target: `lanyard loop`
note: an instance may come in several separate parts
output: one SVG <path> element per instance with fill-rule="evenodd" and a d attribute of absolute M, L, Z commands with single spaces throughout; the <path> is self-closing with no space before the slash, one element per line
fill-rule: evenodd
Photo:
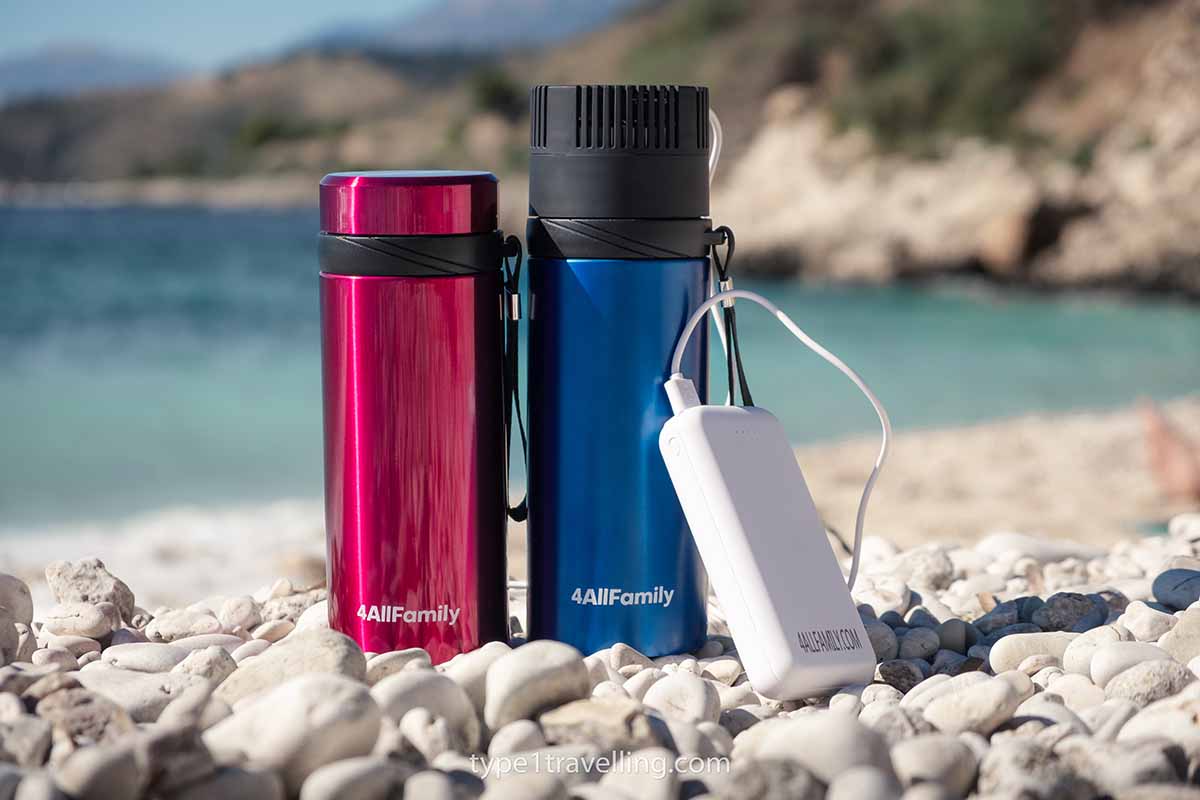
<path fill-rule="evenodd" d="M 743 366 L 737 332 L 736 313 L 733 300 L 729 299 L 722 302 L 722 326 L 724 330 L 724 339 L 728 344 L 726 355 L 727 378 L 731 402 L 734 396 L 735 373 L 743 404 L 747 406 L 754 405 Z M 718 238 L 711 248 L 711 257 L 719 279 L 718 290 L 725 293 L 733 289 L 733 280 L 729 276 L 729 270 L 735 251 L 735 237 L 732 229 L 727 226 L 721 226 L 713 230 L 713 234 Z M 726 246 L 723 261 L 718 249 L 721 243 Z"/>
<path fill-rule="evenodd" d="M 527 517 L 527 495 L 515 506 L 510 505 L 507 495 L 507 477 L 511 470 L 511 437 L 514 412 L 521 443 L 522 452 L 527 472 L 528 462 L 528 447 L 520 400 L 519 385 L 519 321 L 521 317 L 521 309 L 519 289 L 520 273 L 523 257 L 523 249 L 519 238 L 510 234 L 504 241 L 503 260 L 503 284 L 504 292 L 503 305 L 505 325 L 502 384 L 504 411 L 504 420 L 506 492 L 506 512 L 511 520 L 522 523 Z M 510 268 L 510 258 L 515 261 Z"/>

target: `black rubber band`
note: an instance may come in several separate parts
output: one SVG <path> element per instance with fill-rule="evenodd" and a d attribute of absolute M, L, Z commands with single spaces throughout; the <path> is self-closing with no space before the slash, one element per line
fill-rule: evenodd
<path fill-rule="evenodd" d="M 432 236 L 357 236 L 323 233 L 318 236 L 318 252 L 322 271 L 331 274 L 359 276 L 426 277 L 472 275 L 495 270 L 501 259 L 503 240 L 500 231 L 494 233 Z"/>

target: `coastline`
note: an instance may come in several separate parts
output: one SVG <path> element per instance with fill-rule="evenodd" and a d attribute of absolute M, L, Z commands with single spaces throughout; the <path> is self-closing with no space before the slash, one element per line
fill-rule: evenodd
<path fill-rule="evenodd" d="M 738 273 L 746 277 L 797 278 L 818 283 L 876 286 L 886 284 L 925 284 L 960 279 L 1000 288 L 1067 295 L 1172 298 L 1191 305 L 1200 302 L 1200 290 L 1187 279 L 1197 261 L 1194 257 L 1160 259 L 1143 253 L 1126 264 L 1093 271 L 1082 266 L 1091 256 L 1065 260 L 1075 266 L 1049 276 L 1034 269 L 1037 258 L 1022 264 L 1016 255 L 1004 270 L 980 269 L 978 259 L 970 251 L 938 250 L 938 243 L 950 242 L 983 225 L 977 220 L 954 220 L 947 229 L 932 233 L 914 228 L 912 234 L 928 238 L 926 251 L 913 250 L 893 265 L 896 237 L 887 240 L 886 255 L 871 249 L 881 247 L 879 237 L 863 239 L 862 247 L 848 245 L 848 253 L 821 250 L 816 245 L 836 233 L 857 241 L 860 237 L 853 225 L 809 230 L 792 223 L 797 214 L 765 216 L 758 210 L 764 203 L 756 194 L 761 182 L 756 173 L 747 177 L 738 174 L 713 186 L 711 219 L 730 224 L 739 232 Z M 190 208 L 219 212 L 277 212 L 313 210 L 320 174 L 291 172 L 221 178 L 163 177 L 54 182 L 0 180 L 0 209 L 52 211 L 121 208 L 175 209 Z M 498 173 L 502 186 L 498 211 L 500 229 L 523 232 L 528 217 L 527 177 L 523 174 Z M 875 214 L 866 206 L 842 213 L 846 220 L 868 219 Z M 899 231 L 909 230 L 911 220 L 905 217 L 897 223 Z M 781 206 L 782 201 L 772 200 L 767 206 Z"/>
<path fill-rule="evenodd" d="M 1114 410 L 1028 415 L 969 426 L 900 432 L 896 435 L 891 457 L 880 478 L 867 516 L 867 532 L 906 548 L 930 541 L 976 542 L 992 532 L 1011 531 L 1105 547 L 1146 534 L 1138 525 L 1166 521 L 1171 515 L 1197 508 L 1161 499 L 1147 469 L 1141 425 L 1134 408 Z M 136 586 L 148 606 L 186 604 L 205 596 L 250 592 L 284 574 L 302 587 L 324 580 L 322 503 L 319 499 L 295 499 L 218 509 L 180 507 L 148 512 L 117 522 L 8 532 L 0 541 L 0 570 L 27 580 L 38 604 L 51 601 L 41 570 L 50 560 L 95 555 Z M 862 486 L 878 447 L 877 437 L 873 434 L 796 449 L 811 491 L 828 523 L 849 537 Z M 1163 409 L 1185 431 L 1200 431 L 1200 396 L 1165 402 Z M 525 526 L 509 526 L 509 572 L 515 579 L 525 578 Z"/>
<path fill-rule="evenodd" d="M 39 209 L 61 209 L 124 206 L 166 207 L 179 206 L 198 206 L 216 209 L 285 209 L 315 206 L 316 185 L 320 178 L 307 174 L 259 175 L 230 178 L 195 178 L 173 177 L 54 182 L 0 180 L 0 207 Z"/>

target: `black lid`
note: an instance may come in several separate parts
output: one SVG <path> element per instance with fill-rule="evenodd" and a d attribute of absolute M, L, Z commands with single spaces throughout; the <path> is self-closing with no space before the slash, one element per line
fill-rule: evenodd
<path fill-rule="evenodd" d="M 531 90 L 530 215 L 545 218 L 601 219 L 682 219 L 706 217 L 709 212 L 708 161 L 711 144 L 708 119 L 708 91 L 706 87 L 661 85 L 540 85 Z"/>

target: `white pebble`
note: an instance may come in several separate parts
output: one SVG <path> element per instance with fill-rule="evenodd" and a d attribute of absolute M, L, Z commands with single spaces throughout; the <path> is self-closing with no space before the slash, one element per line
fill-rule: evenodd
<path fill-rule="evenodd" d="M 648 707 L 653 708 L 670 717 L 690 722 L 711 721 L 716 722 L 720 713 L 720 698 L 715 688 L 707 680 L 685 672 L 677 672 L 668 675 L 652 684 L 642 699 L 642 703 Z"/>
<path fill-rule="evenodd" d="M 208 682 L 195 676 L 173 673 L 146 673 L 112 668 L 100 662 L 79 671 L 76 676 L 82 686 L 104 696 L 126 709 L 135 722 L 154 722 L 169 702 L 191 687 L 198 686 L 208 687 Z"/>
<path fill-rule="evenodd" d="M 542 640 L 529 643 L 502 656 L 492 663 L 487 671 L 484 715 L 489 728 L 496 729 L 514 720 L 529 717 L 544 709 L 589 696 L 592 686 L 582 655 L 574 648 L 559 642 Z"/>
<path fill-rule="evenodd" d="M 624 681 L 623 687 L 631 698 L 641 701 L 652 685 L 666 676 L 665 672 L 657 668 L 642 669 L 641 671 Z"/>
<path fill-rule="evenodd" d="M 463 752 L 471 752 L 477 748 L 480 740 L 480 725 L 474 706 L 465 691 L 454 681 L 445 675 L 431 670 L 411 670 L 389 675 L 371 688 L 371 695 L 385 715 L 398 722 L 413 708 L 422 708 L 445 720 L 460 738 Z"/>
<path fill-rule="evenodd" d="M 956 733 L 971 731 L 987 736 L 1002 723 L 1010 718 L 1021 701 L 1016 691 L 1005 680 L 993 679 L 936 697 L 924 710 L 924 718 L 944 733 Z"/>
<path fill-rule="evenodd" d="M 216 695 L 232 705 L 257 692 L 275 687 L 284 681 L 304 673 L 330 673 L 361 681 L 365 680 L 366 662 L 361 651 L 353 641 L 342 634 L 326 629 L 312 629 L 293 634 L 283 641 L 272 645 L 262 654 L 241 661 L 238 669 L 216 688 Z"/>
<path fill-rule="evenodd" d="M 1121 672 L 1138 663 L 1150 660 L 1173 658 L 1170 654 L 1155 645 L 1140 641 L 1138 642 L 1111 642 L 1096 649 L 1091 661 L 1090 667 L 1092 682 L 1101 689 L 1105 688 L 1109 682 Z"/>
<path fill-rule="evenodd" d="M 1076 637 L 1062 654 L 1062 666 L 1066 672 L 1090 676 L 1091 659 L 1098 647 L 1112 642 L 1132 640 L 1132 635 L 1122 627 L 1114 625 L 1105 625 L 1093 629 Z"/>
<path fill-rule="evenodd" d="M 1073 673 L 1067 673 L 1052 681 L 1049 686 L 1049 691 L 1061 697 L 1066 707 L 1077 714 L 1105 702 L 1105 694 L 1103 689 L 1095 684 L 1087 677 Z"/>
<path fill-rule="evenodd" d="M 285 619 L 279 619 L 266 622 L 258 626 L 251 632 L 252 638 L 265 640 L 274 643 L 282 639 L 292 632 L 296 628 L 295 623 Z"/>
<path fill-rule="evenodd" d="M 228 633 L 238 629 L 249 631 L 261 624 L 262 620 L 259 604 L 251 596 L 243 595 L 228 598 L 223 602 L 217 615 L 223 629 Z"/>
<path fill-rule="evenodd" d="M 328 605 L 327 600 L 322 600 L 315 603 L 304 611 L 298 618 L 296 622 L 296 629 L 301 630 L 309 628 L 318 627 L 329 628 Z"/>
<path fill-rule="evenodd" d="M 235 662 L 240 663 L 246 659 L 260 654 L 266 650 L 271 646 L 271 642 L 264 640 L 250 640 L 236 648 L 231 654 Z"/>
<path fill-rule="evenodd" d="M 494 733 L 489 744 L 488 751 L 489 756 L 493 757 L 534 750 L 545 746 L 546 742 L 538 723 L 531 720 L 521 719 L 509 723 Z"/>
<path fill-rule="evenodd" d="M 102 653 L 101 661 L 111 667 L 149 673 L 167 672 L 187 657 L 188 651 L 162 643 L 133 643 L 107 647 Z"/>
<path fill-rule="evenodd" d="M 238 668 L 238 664 L 224 648 L 213 646 L 208 648 L 193 650 L 180 662 L 173 668 L 173 672 L 195 675 L 206 679 L 214 686 L 218 685 L 231 675 Z"/>
<path fill-rule="evenodd" d="M 886 741 L 880 734 L 846 715 L 820 712 L 781 721 L 759 734 L 762 738 L 752 752 L 753 757 L 764 759 L 778 758 L 793 761 L 805 768 L 821 781 L 828 784 L 839 774 L 853 767 L 861 765 L 871 766 L 891 775 L 892 769 Z"/>
<path fill-rule="evenodd" d="M 373 686 L 390 675 L 409 669 L 431 667 L 431 661 L 428 653 L 423 648 L 415 647 L 402 650 L 378 654 L 366 660 L 366 680 L 369 686 Z"/>
<path fill-rule="evenodd" d="M 1178 621 L 1176 617 L 1171 614 L 1152 608 L 1142 601 L 1134 601 L 1128 605 L 1118 621 L 1140 642 L 1155 642 L 1164 634 L 1173 628 Z"/>
<path fill-rule="evenodd" d="M 219 633 L 222 627 L 220 621 L 212 614 L 206 611 L 199 611 L 187 609 L 179 609 L 157 616 L 147 626 L 145 631 L 148 638 L 153 642 L 169 642 L 197 635 Z"/>
<path fill-rule="evenodd" d="M 458 655 L 445 664 L 440 666 L 441 671 L 461 686 L 467 693 L 479 714 L 482 715 L 485 704 L 487 691 L 487 673 L 493 663 L 512 652 L 512 648 L 506 643 L 497 641 L 488 643 L 475 650 Z"/>
<path fill-rule="evenodd" d="M 54 664 L 60 667 L 64 671 L 76 670 L 79 666 L 78 660 L 68 649 L 56 647 L 36 649 L 31 657 L 31 662 L 36 665 Z"/>
<path fill-rule="evenodd" d="M 280 771 L 290 797 L 296 795 L 307 777 L 319 767 L 344 759 L 369 754 L 379 733 L 381 713 L 366 687 L 357 681 L 336 675 L 308 674 L 294 678 L 269 691 L 203 733 L 204 743 L 220 762 L 240 763 L 247 759 L 256 765 Z"/>
<path fill-rule="evenodd" d="M 989 651 L 989 663 L 993 671 L 997 673 L 1015 669 L 1027 657 L 1038 654 L 1050 655 L 1061 659 L 1069 644 L 1080 635 L 1066 632 L 1045 632 L 1041 633 L 1013 634 L 1001 638 Z"/>
<path fill-rule="evenodd" d="M 931 782 L 943 785 L 956 797 L 966 796 L 974 782 L 978 760 L 973 750 L 957 737 L 943 734 L 925 734 L 901 741 L 891 749 L 891 760 L 899 779 L 907 786 L 924 782 Z"/>
<path fill-rule="evenodd" d="M 52 635 L 67 636 L 82 636 L 90 638 L 100 638 L 110 633 L 119 623 L 115 606 L 111 604 L 65 603 L 54 607 L 45 613 L 42 619 L 44 631 Z"/>

